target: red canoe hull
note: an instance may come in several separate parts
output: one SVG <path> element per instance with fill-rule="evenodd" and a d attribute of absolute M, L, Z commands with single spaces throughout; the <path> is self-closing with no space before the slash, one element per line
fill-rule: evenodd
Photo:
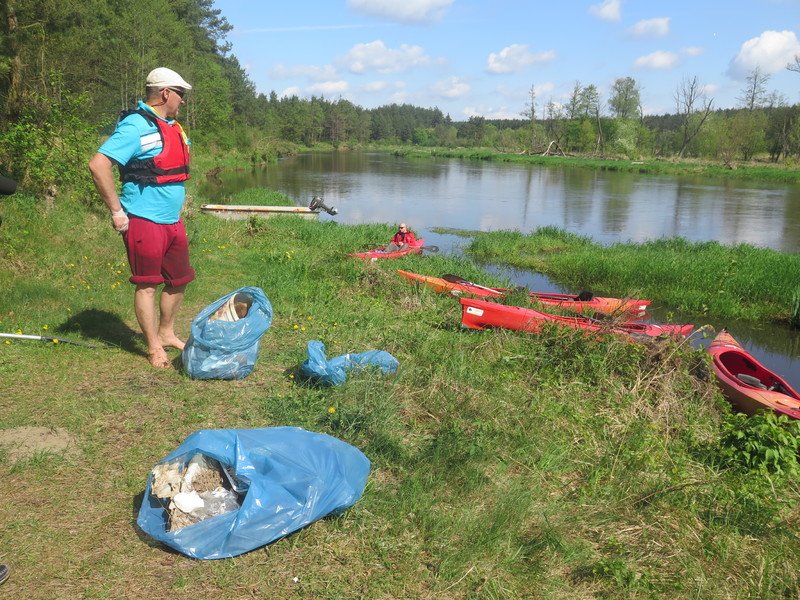
<path fill-rule="evenodd" d="M 634 318 L 640 318 L 645 316 L 646 308 L 650 304 L 650 300 L 624 299 L 595 297 L 587 301 L 580 301 L 576 295 L 533 292 L 529 292 L 529 296 L 532 302 L 537 302 L 547 307 L 559 308 L 582 314 L 588 314 L 597 313 L 609 315 L 623 315 Z M 407 279 L 424 284 L 438 293 L 445 293 L 457 296 L 464 294 L 481 298 L 492 297 L 502 297 L 510 291 L 502 288 L 490 288 L 468 283 L 451 282 L 441 278 L 417 274 L 409 271 L 398 270 L 399 274 Z"/>
<path fill-rule="evenodd" d="M 386 252 L 385 247 L 381 247 L 368 251 L 349 254 L 350 257 L 365 259 L 390 259 L 399 258 L 411 254 L 422 253 L 424 240 L 417 240 L 417 244 L 404 249 L 392 252 Z"/>
<path fill-rule="evenodd" d="M 726 331 L 722 330 L 710 345 L 708 350 L 712 356 L 713 366 L 719 387 L 723 395 L 738 411 L 751 415 L 760 410 L 772 410 L 779 414 L 784 414 L 795 419 L 800 419 L 800 395 L 782 378 L 762 365 L 749 353 Z M 748 378 L 755 378 L 768 388 L 780 386 L 776 389 L 762 389 L 758 386 L 747 383 L 737 376 Z"/>
<path fill-rule="evenodd" d="M 661 325 L 642 323 L 604 324 L 585 317 L 570 317 L 545 313 L 533 309 L 506 305 L 470 298 L 460 298 L 462 309 L 462 325 L 470 328 L 481 329 L 496 327 L 534 333 L 538 333 L 545 323 L 554 323 L 559 325 L 590 332 L 601 332 L 622 333 L 633 336 L 655 337 L 666 336 L 681 338 L 686 337 L 694 329 L 693 325 Z"/>

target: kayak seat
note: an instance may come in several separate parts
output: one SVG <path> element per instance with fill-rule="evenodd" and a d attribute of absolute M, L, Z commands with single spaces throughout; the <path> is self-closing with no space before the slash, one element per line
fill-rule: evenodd
<path fill-rule="evenodd" d="M 788 395 L 788 391 L 780 382 L 776 382 L 772 385 L 768 387 L 769 391 L 774 391 Z"/>
<path fill-rule="evenodd" d="M 739 380 L 748 385 L 762 389 L 767 390 L 767 386 L 761 382 L 758 378 L 742 373 L 738 373 L 736 376 Z"/>

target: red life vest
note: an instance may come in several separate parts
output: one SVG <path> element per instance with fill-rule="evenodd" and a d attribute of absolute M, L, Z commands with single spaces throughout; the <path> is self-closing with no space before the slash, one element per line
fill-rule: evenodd
<path fill-rule="evenodd" d="M 140 115 L 157 128 L 162 144 L 162 150 L 158 155 L 145 159 L 132 159 L 125 165 L 120 165 L 120 177 L 123 182 L 132 182 L 142 185 L 155 185 L 185 181 L 189 179 L 189 150 L 184 138 L 181 126 L 175 121 L 170 125 L 166 121 L 157 118 L 142 109 L 124 112 L 122 117 L 135 113 Z"/>

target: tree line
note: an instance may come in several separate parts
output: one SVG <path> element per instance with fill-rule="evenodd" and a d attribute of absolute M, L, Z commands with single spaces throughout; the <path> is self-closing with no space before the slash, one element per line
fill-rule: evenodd
<path fill-rule="evenodd" d="M 766 154 L 774 163 L 800 154 L 800 108 L 768 89 L 769 77 L 755 69 L 748 77 L 736 109 L 717 109 L 697 78 L 685 78 L 675 87 L 675 113 L 657 116 L 643 115 L 640 85 L 630 76 L 617 79 L 605 100 L 595 85 L 576 82 L 567 101 L 537 99 L 533 85 L 526 106 L 520 106 L 520 119 L 491 120 L 478 116 L 457 122 L 439 109 L 394 104 L 366 110 L 345 99 L 288 97 L 259 93 L 225 40 L 232 27 L 211 0 L 138 1 L 114 0 L 0 0 L 0 171 L 51 194 L 68 189 L 89 189 L 85 169 L 76 169 L 96 148 L 99 135 L 110 133 L 119 113 L 143 96 L 143 80 L 155 66 L 171 66 L 194 85 L 182 118 L 195 142 L 216 151 L 245 150 L 257 161 L 319 144 L 341 147 L 376 143 L 452 147 L 490 147 L 502 152 L 575 154 L 635 158 L 666 156 L 710 158 L 728 164 Z M 786 67 L 800 74 L 800 57 Z"/>

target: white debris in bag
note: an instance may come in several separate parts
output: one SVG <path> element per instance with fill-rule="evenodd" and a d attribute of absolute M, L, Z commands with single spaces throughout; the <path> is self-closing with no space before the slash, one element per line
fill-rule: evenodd
<path fill-rule="evenodd" d="M 204 499 L 194 490 L 190 492 L 180 492 L 173 497 L 172 501 L 175 507 L 185 513 L 191 513 L 197 509 L 205 506 Z"/>
<path fill-rule="evenodd" d="M 238 509 L 240 505 L 239 494 L 232 487 L 229 474 L 224 471 L 222 465 L 216 460 L 197 452 L 188 463 L 181 459 L 157 465 L 153 470 L 153 480 L 150 493 L 162 500 L 170 500 L 167 508 L 168 516 L 168 531 L 175 531 L 208 518 Z"/>

